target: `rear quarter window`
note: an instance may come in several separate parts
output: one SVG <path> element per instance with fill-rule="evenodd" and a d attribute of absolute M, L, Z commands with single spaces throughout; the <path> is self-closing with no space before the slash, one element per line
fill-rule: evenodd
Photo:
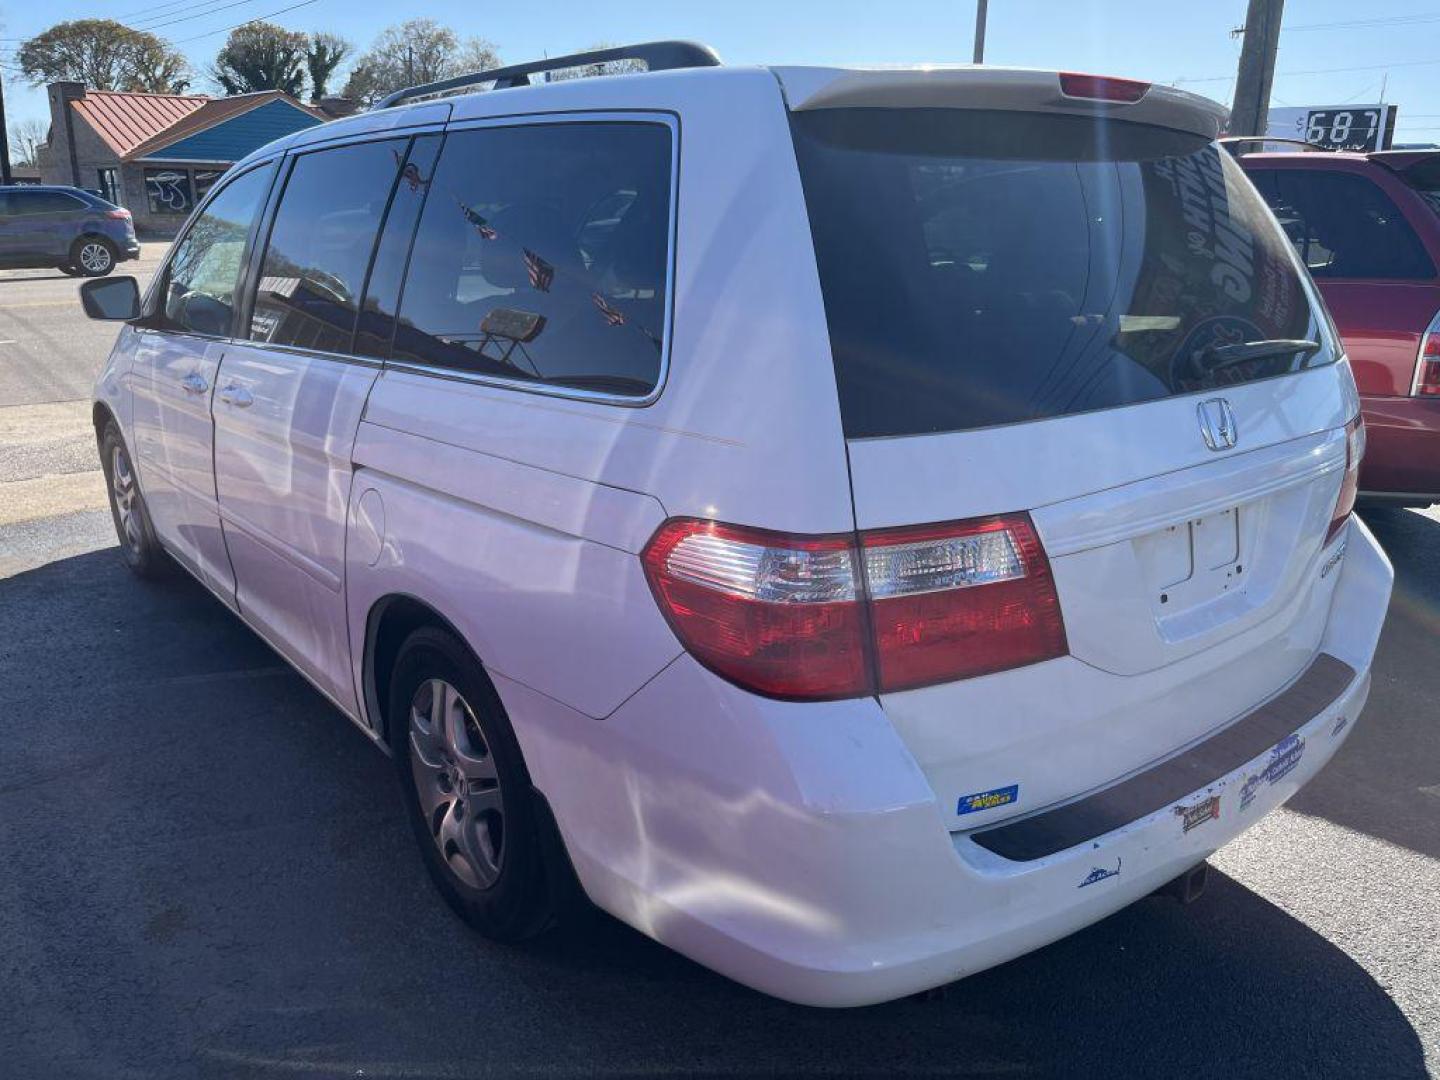
<path fill-rule="evenodd" d="M 447 370 L 624 397 L 646 397 L 659 383 L 667 320 L 673 147 L 670 127 L 659 122 L 579 121 L 463 130 L 448 134 L 428 189 L 403 290 L 392 359 Z"/>

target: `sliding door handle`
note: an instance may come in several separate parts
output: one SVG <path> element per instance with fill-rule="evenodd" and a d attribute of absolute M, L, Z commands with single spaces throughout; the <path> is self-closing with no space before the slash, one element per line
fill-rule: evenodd
<path fill-rule="evenodd" d="M 233 383 L 227 385 L 218 391 L 218 395 L 223 402 L 237 408 L 247 408 L 253 404 L 254 398 L 250 390 L 244 387 Z"/>

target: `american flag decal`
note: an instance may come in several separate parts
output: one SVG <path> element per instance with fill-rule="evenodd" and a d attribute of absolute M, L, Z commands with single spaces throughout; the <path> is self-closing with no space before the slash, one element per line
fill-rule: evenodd
<path fill-rule="evenodd" d="M 484 240 L 491 241 L 497 239 L 498 234 L 483 216 L 465 204 L 459 203 L 461 209 L 466 221 L 473 226 Z"/>
<path fill-rule="evenodd" d="M 627 318 L 625 314 L 614 307 L 598 292 L 592 292 L 592 301 L 609 326 L 622 326 L 626 324 Z"/>
<path fill-rule="evenodd" d="M 555 271 L 554 267 L 528 248 L 523 250 L 523 259 L 530 285 L 538 291 L 548 292 L 553 282 Z"/>

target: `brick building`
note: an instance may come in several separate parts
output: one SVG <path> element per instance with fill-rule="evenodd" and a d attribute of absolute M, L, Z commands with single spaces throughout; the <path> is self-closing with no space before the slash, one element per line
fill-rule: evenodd
<path fill-rule="evenodd" d="M 200 95 L 176 95 L 87 90 L 80 82 L 57 82 L 48 87 L 51 122 L 49 142 L 38 150 L 41 177 L 44 183 L 69 184 L 95 191 L 131 211 L 141 235 L 172 237 L 194 206 L 227 167 L 257 147 L 289 133 L 323 122 L 330 117 L 277 90 L 217 98 Z"/>

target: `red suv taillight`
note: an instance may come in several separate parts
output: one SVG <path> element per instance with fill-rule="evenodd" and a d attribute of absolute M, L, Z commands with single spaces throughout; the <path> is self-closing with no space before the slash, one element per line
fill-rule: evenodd
<path fill-rule="evenodd" d="M 1362 417 L 1358 415 L 1346 427 L 1346 467 L 1340 490 L 1325 539 L 1327 545 L 1343 528 L 1352 514 L 1358 493 L 1358 480 L 1360 465 L 1364 455 L 1366 434 Z"/>
<path fill-rule="evenodd" d="M 1412 388 L 1412 394 L 1418 396 L 1440 396 L 1440 313 L 1436 314 L 1422 336 L 1420 345 Z"/>
<path fill-rule="evenodd" d="M 659 605 L 686 649 L 706 666 L 741 686 L 774 697 L 813 700 L 862 696 L 971 677 L 1062 656 L 1068 649 L 1050 567 L 1027 514 L 1018 514 L 948 524 L 819 537 L 793 536 L 693 519 L 673 519 L 662 526 L 641 554 L 645 570 Z"/>

